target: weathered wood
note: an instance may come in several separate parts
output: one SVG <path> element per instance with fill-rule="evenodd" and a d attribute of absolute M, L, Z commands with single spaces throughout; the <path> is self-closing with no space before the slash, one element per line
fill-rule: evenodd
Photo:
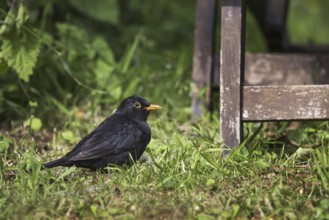
<path fill-rule="evenodd" d="M 222 0 L 221 15 L 221 52 L 220 73 L 220 137 L 228 147 L 235 147 L 239 145 L 242 139 L 242 116 L 241 112 L 242 108 L 242 87 L 244 66 L 245 16 L 245 0 Z M 226 154 L 227 150 L 223 153 Z"/>
<path fill-rule="evenodd" d="M 209 107 L 211 92 L 214 82 L 220 89 L 220 137 L 228 147 L 236 147 L 242 140 L 242 121 L 249 121 L 311 120 L 329 119 L 329 85 L 305 85 L 314 83 L 323 84 L 329 84 L 329 54 L 318 55 L 302 54 L 247 54 L 245 59 L 244 43 L 245 39 L 245 6 L 246 0 L 222 0 L 221 15 L 221 51 L 220 58 L 213 54 L 214 45 L 215 17 L 215 0 L 198 0 L 196 21 L 193 76 L 194 88 L 192 105 L 194 114 L 200 115 L 201 100 L 198 95 L 203 86 L 208 86 L 207 101 Z M 313 47 L 301 48 L 295 45 L 288 45 L 286 39 L 286 17 L 288 0 L 253 0 L 254 5 L 261 14 L 257 19 L 263 23 L 261 27 L 267 38 L 270 50 L 298 51 L 305 52 L 310 51 L 329 52 L 326 48 L 324 50 Z M 254 86 L 244 86 L 243 83 Z M 247 76 L 244 82 L 244 75 Z"/>
<path fill-rule="evenodd" d="M 243 108 L 243 121 L 269 121 L 292 120 L 304 120 L 325 119 L 329 119 L 329 85 L 299 85 L 297 86 L 244 86 L 243 99 L 244 97 Z"/>
<path fill-rule="evenodd" d="M 195 21 L 195 36 L 194 47 L 193 66 L 192 81 L 193 79 L 192 100 L 192 110 L 195 116 L 201 116 L 201 110 L 204 105 L 203 101 L 203 97 L 200 97 L 200 92 L 206 85 L 208 89 L 206 96 L 206 106 L 209 111 L 212 107 L 210 97 L 212 96 L 211 91 L 212 93 L 211 85 L 213 84 L 212 79 L 213 73 L 212 75 L 213 58 L 214 44 L 215 24 L 216 0 L 198 0 L 197 3 Z"/>
<path fill-rule="evenodd" d="M 324 84 L 329 83 L 329 55 L 294 54 L 257 54 L 253 55 L 249 54 L 246 57 L 245 75 L 246 73 L 245 81 L 245 85 L 308 85 L 316 83 L 319 84 Z"/>
<path fill-rule="evenodd" d="M 329 54 L 273 54 L 259 53 L 257 54 L 246 54 L 245 61 L 245 85 L 300 85 L 323 84 L 329 84 Z M 214 73 L 214 81 L 215 83 L 219 81 L 219 68 L 215 68 Z M 216 63 L 219 63 L 219 57 L 216 57 Z M 218 89 L 218 83 L 213 86 Z M 219 64 L 214 66 L 216 67 L 220 65 Z"/>

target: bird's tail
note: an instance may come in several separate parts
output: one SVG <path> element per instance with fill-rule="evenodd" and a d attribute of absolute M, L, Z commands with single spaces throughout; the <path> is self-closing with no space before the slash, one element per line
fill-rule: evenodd
<path fill-rule="evenodd" d="M 69 166 L 71 165 L 67 158 L 65 157 L 58 159 L 57 160 L 46 163 L 42 166 L 45 168 L 51 168 L 59 166 Z"/>

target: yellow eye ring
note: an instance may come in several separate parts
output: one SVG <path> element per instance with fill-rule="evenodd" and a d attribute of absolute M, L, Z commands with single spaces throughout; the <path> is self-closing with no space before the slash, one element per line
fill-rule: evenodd
<path fill-rule="evenodd" d="M 135 108 L 141 108 L 141 103 L 139 102 L 135 102 L 134 105 Z"/>

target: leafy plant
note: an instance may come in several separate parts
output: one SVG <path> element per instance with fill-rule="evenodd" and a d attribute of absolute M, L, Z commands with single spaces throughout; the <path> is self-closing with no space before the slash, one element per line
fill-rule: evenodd
<path fill-rule="evenodd" d="M 21 1 L 17 7 L 11 7 L 0 29 L 0 35 L 2 40 L 1 51 L 1 63 L 5 62 L 7 66 L 13 68 L 21 79 L 27 82 L 29 81 L 29 77 L 32 73 L 33 69 L 34 68 L 40 51 L 40 41 L 36 37 L 31 34 L 29 30 L 26 26 L 29 16 L 27 8 L 23 5 Z"/>

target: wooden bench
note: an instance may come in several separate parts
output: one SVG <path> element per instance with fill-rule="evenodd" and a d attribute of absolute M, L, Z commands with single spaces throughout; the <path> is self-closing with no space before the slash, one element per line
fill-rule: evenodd
<path fill-rule="evenodd" d="M 216 8 L 217 0 L 197 0 L 195 42 L 193 62 L 193 72 L 192 76 L 194 85 L 192 93 L 192 110 L 195 115 L 200 115 L 204 105 L 207 110 L 213 111 L 213 92 L 219 89 L 220 97 L 220 136 L 226 146 L 233 148 L 241 143 L 243 136 L 243 122 L 254 121 L 312 120 L 324 120 L 329 119 L 329 57 L 328 48 L 315 48 L 288 45 L 285 30 L 288 0 L 249 0 L 250 8 L 255 10 L 255 17 L 259 20 L 270 51 L 275 52 L 284 52 L 286 53 L 245 54 L 245 31 L 246 9 L 245 0 L 222 0 L 221 11 L 221 55 L 215 54 L 215 42 Z M 205 99 L 199 95 L 203 87 L 207 88 Z"/>

